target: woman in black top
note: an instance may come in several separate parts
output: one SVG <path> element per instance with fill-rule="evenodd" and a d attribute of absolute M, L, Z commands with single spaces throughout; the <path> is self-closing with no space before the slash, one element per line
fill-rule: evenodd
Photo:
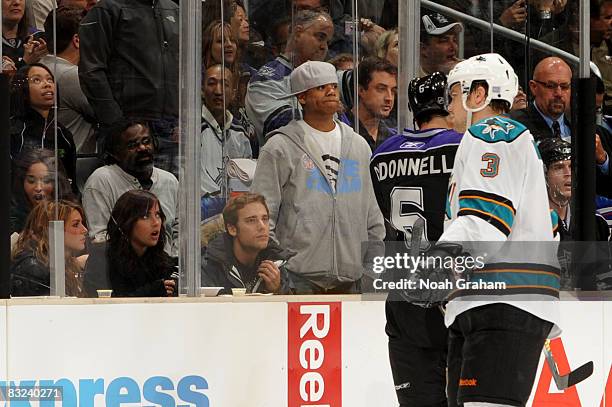
<path fill-rule="evenodd" d="M 14 160 L 23 150 L 46 148 L 52 150 L 57 149 L 57 154 L 65 169 L 74 194 L 78 197 L 78 190 L 76 186 L 76 148 L 71 132 L 55 120 L 53 107 L 57 98 L 55 81 L 52 73 L 47 67 L 41 64 L 30 64 L 19 69 L 12 79 L 10 85 L 11 115 L 10 119 L 11 147 L 11 156 Z M 57 133 L 55 130 L 57 123 Z"/>
<path fill-rule="evenodd" d="M 164 252 L 165 234 L 160 230 L 165 222 L 165 216 L 156 196 L 148 191 L 140 190 L 133 190 L 125 193 L 118 199 L 113 209 L 107 228 L 107 243 L 91 248 L 85 271 L 85 285 L 89 295 L 95 296 L 95 289 L 113 289 L 112 297 L 139 297 L 172 296 L 176 289 L 172 274 L 174 270 L 172 258 Z"/>

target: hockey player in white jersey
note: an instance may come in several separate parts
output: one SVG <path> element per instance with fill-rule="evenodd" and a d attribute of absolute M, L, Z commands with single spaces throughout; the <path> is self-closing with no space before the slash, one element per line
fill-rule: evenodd
<path fill-rule="evenodd" d="M 524 406 L 529 397 L 537 369 L 540 354 L 546 338 L 559 335 L 558 318 L 559 272 L 542 164 L 531 134 L 525 126 L 504 116 L 508 111 L 518 90 L 518 81 L 513 69 L 499 54 L 483 54 L 458 63 L 448 76 L 448 110 L 456 130 L 466 130 L 458 149 L 450 182 L 447 211 L 451 221 L 432 252 L 460 252 L 447 249 L 457 243 L 473 256 L 485 255 L 485 266 L 472 272 L 468 279 L 470 286 L 457 286 L 450 296 L 444 321 L 449 328 L 448 389 L 449 406 Z M 497 242 L 494 250 L 483 251 L 477 242 Z"/>

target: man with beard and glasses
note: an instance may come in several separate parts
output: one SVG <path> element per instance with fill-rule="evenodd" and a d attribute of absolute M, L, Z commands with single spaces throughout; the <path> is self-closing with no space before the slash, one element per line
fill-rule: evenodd
<path fill-rule="evenodd" d="M 107 153 L 106 165 L 94 171 L 85 183 L 82 199 L 84 209 L 88 220 L 90 236 L 98 241 L 106 241 L 107 225 L 114 205 L 121 195 L 129 190 L 140 189 L 149 191 L 157 196 L 166 217 L 164 228 L 166 236 L 166 252 L 172 255 L 177 255 L 178 231 L 178 181 L 175 176 L 164 170 L 155 167 L 153 163 L 155 147 L 155 142 L 146 124 L 142 121 L 123 119 L 112 126 L 105 148 Z"/>
<path fill-rule="evenodd" d="M 381 59 L 372 57 L 366 59 L 359 64 L 358 80 L 359 84 L 358 103 L 351 111 L 347 111 L 340 119 L 353 128 L 356 115 L 359 119 L 359 127 L 357 131 L 367 142 L 373 152 L 389 136 L 389 129 L 384 125 L 383 120 L 389 117 L 393 110 L 397 89 L 397 68 L 390 63 Z"/>

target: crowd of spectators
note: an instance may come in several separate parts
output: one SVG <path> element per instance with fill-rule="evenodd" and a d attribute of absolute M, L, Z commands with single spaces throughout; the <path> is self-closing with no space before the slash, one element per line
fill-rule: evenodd
<path fill-rule="evenodd" d="M 355 20 L 352 0 L 204 0 L 202 24 L 202 112 L 199 138 L 202 218 L 223 217 L 218 237 L 203 247 L 202 281 L 228 289 L 242 285 L 250 291 L 272 293 L 361 293 L 362 265 L 357 242 L 383 240 L 385 225 L 373 195 L 368 168 L 370 154 L 397 130 L 397 98 L 400 43 L 397 0 L 359 1 Z M 179 54 L 181 47 L 178 0 L 2 0 L 2 70 L 11 77 L 10 155 L 13 167 L 11 226 L 13 238 L 13 295 L 48 295 L 49 239 L 42 225 L 51 220 L 64 220 L 67 295 L 96 296 L 96 289 L 112 288 L 116 296 L 173 296 L 178 291 L 172 276 L 178 253 L 179 209 Z M 572 78 L 577 74 L 571 62 L 495 34 L 494 49 L 511 61 L 526 92 L 517 94 L 509 116 L 527 125 L 537 141 L 552 139 L 571 141 Z M 578 51 L 578 0 L 507 0 L 491 2 L 482 0 L 441 0 L 439 4 L 502 26 L 577 55 Z M 597 194 L 612 198 L 609 156 L 612 152 L 612 53 L 612 0 L 591 0 L 591 56 L 597 67 L 600 117 L 596 138 Z M 490 32 L 423 8 L 420 14 L 419 76 L 448 71 L 463 58 L 491 51 Z M 228 201 L 231 191 L 227 178 L 228 160 L 253 157 L 258 162 L 248 199 Z M 72 236 L 87 236 L 82 246 Z M 77 178 L 86 180 L 79 189 Z"/>

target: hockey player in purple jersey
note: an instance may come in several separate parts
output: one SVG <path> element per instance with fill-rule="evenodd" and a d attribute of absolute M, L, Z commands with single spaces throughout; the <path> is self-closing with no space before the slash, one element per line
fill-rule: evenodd
<path fill-rule="evenodd" d="M 456 151 L 463 135 L 450 129 L 445 108 L 446 76 L 440 73 L 434 73 L 425 77 L 415 79 L 410 82 L 408 91 L 409 103 L 418 130 L 405 130 L 402 134 L 391 137 L 376 149 L 371 159 L 370 170 L 377 201 L 386 221 L 388 241 L 410 241 L 412 228 L 417 219 L 425 220 L 425 237 L 430 241 L 438 240 L 443 231 L 448 181 L 452 170 Z M 401 407 L 446 406 L 446 372 L 447 334 L 441 309 L 436 303 L 425 307 L 405 301 L 397 292 L 390 292 L 386 304 L 386 332 L 389 337 L 389 355 L 397 397 Z"/>

